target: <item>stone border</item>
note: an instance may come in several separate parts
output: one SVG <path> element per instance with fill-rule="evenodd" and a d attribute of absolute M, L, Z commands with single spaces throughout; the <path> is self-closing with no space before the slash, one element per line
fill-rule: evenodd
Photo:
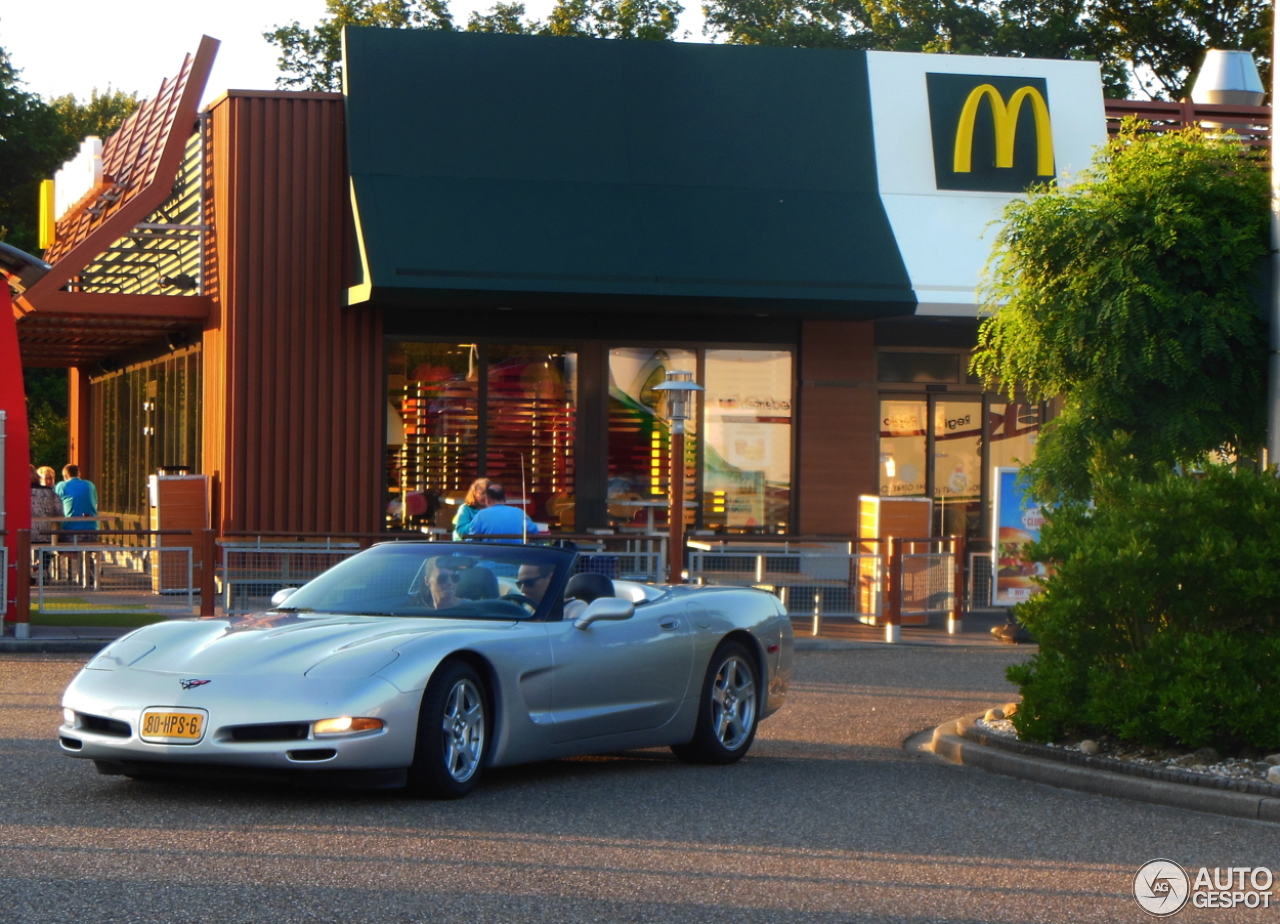
<path fill-rule="evenodd" d="M 984 731 L 976 725 L 977 718 L 960 719 L 962 736 L 979 744 L 995 747 L 1025 755 L 1134 776 L 1213 789 L 1229 790 L 1267 797 L 1280 798 L 1280 786 L 1257 780 L 1222 778 L 1173 768 L 1157 767 L 1105 757 L 1087 755 L 1081 752 L 1024 741 Z"/>
<path fill-rule="evenodd" d="M 1108 758 L 1099 758 L 1034 744 L 1010 740 L 998 741 L 999 736 L 979 730 L 975 725 L 981 714 L 947 722 L 934 730 L 931 749 L 933 753 L 951 762 L 1049 785 L 1102 795 L 1211 813 L 1280 823 L 1280 786 L 1243 780 L 1219 780 L 1179 771 L 1127 766 L 1124 762 Z"/>

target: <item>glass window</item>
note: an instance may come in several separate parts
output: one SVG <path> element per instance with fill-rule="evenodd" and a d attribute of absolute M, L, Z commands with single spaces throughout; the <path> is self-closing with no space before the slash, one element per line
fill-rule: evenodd
<path fill-rule="evenodd" d="M 441 344 L 393 343 L 388 360 L 388 483 L 392 497 L 389 516 L 399 524 L 448 526 L 457 507 L 446 502 L 460 500 L 478 473 L 479 359 L 475 344 Z"/>
<path fill-rule="evenodd" d="M 1041 415 L 1039 405 L 993 399 L 990 408 L 990 467 L 1020 467 L 1026 465 L 1034 458 L 1036 441 L 1040 430 Z"/>
<path fill-rule="evenodd" d="M 574 438 L 576 415 L 576 386 L 577 354 L 557 347 L 490 345 L 488 349 L 488 381 L 486 435 L 486 477 L 503 485 L 510 499 L 524 499 L 526 513 L 536 522 L 568 528 L 574 526 Z"/>
<path fill-rule="evenodd" d="M 96 419 L 102 422 L 94 472 L 87 473 L 98 489 L 100 511 L 143 518 L 148 514 L 147 479 L 161 467 L 184 468 L 190 473 L 201 472 L 201 352 L 197 349 L 99 379 L 90 384 L 90 401 Z M 41 461 L 61 470 L 62 460 Z"/>
<path fill-rule="evenodd" d="M 878 381 L 889 383 L 955 383 L 959 381 L 960 355 L 951 353 L 927 353 L 879 352 L 878 357 Z"/>
<path fill-rule="evenodd" d="M 960 398 L 934 399 L 932 420 L 934 445 L 933 469 L 934 531 L 936 535 L 978 536 L 981 528 L 982 447 L 982 398 Z"/>
<path fill-rule="evenodd" d="M 788 531 L 791 478 L 792 360 L 790 352 L 753 350 L 707 350 L 705 360 L 705 434 L 703 487 L 703 526 L 735 531 Z"/>
<path fill-rule="evenodd" d="M 608 474 L 607 496 L 609 520 L 616 525 L 637 527 L 667 522 L 666 509 L 662 504 L 669 489 L 669 427 L 660 414 L 660 393 L 653 390 L 670 370 L 697 372 L 697 356 L 693 351 L 680 349 L 616 348 L 609 353 Z M 696 418 L 687 424 L 685 445 L 686 499 L 693 500 L 696 493 L 696 422 Z"/>
<path fill-rule="evenodd" d="M 926 496 L 926 461 L 927 439 L 925 426 L 928 414 L 928 401 L 923 399 L 889 399 L 880 401 L 880 494 L 886 496 Z"/>

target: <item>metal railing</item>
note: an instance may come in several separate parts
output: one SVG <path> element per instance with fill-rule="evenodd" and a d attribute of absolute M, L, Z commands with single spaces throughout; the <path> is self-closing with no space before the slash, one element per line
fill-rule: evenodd
<path fill-rule="evenodd" d="M 991 552 L 971 552 L 968 557 L 967 610 L 992 608 L 993 569 Z"/>
<path fill-rule="evenodd" d="M 753 536 L 742 541 L 717 543 L 693 541 L 689 555 L 689 577 L 692 582 L 721 585 L 754 586 L 774 592 L 792 616 L 810 615 L 814 618 L 815 635 L 824 616 L 876 620 L 883 611 L 884 557 L 871 543 L 789 540 L 762 544 Z"/>
<path fill-rule="evenodd" d="M 896 638 L 897 627 L 903 624 L 925 624 L 945 615 L 950 632 L 960 631 L 963 571 L 956 565 L 963 560 L 962 540 L 952 536 L 935 539 L 863 539 L 839 543 L 819 538 L 718 537 L 690 541 L 689 579 L 697 583 L 759 587 L 775 593 L 793 617 L 813 617 L 813 634 L 820 634 L 823 617 L 853 618 L 866 623 L 891 627 L 890 638 Z"/>
<path fill-rule="evenodd" d="M 266 608 L 272 595 L 284 587 L 299 587 L 362 549 L 358 541 L 265 541 L 259 539 L 253 542 L 225 541 L 221 543 L 223 563 L 221 574 L 224 613 L 243 613 Z"/>
<path fill-rule="evenodd" d="M 32 546 L 31 555 L 35 576 L 34 612 L 42 616 L 71 616 L 77 613 L 136 615 L 146 612 L 168 616 L 196 614 L 195 550 L 189 546 L 170 546 L 156 547 L 83 541 L 68 544 Z"/>

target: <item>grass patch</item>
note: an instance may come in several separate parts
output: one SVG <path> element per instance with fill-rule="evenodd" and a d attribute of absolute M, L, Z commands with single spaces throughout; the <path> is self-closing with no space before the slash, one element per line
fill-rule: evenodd
<path fill-rule="evenodd" d="M 77 597 L 57 597 L 50 595 L 46 595 L 44 603 L 43 612 L 57 612 L 102 611 L 103 604 L 102 600 L 92 601 Z M 144 611 L 149 609 L 148 604 L 113 603 L 111 609 L 125 611 Z"/>

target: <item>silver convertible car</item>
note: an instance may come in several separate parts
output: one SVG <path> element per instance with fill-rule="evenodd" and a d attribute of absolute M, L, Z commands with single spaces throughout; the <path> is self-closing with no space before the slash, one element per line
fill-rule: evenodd
<path fill-rule="evenodd" d="M 409 787 L 420 795 L 461 798 L 475 786 L 484 768 L 588 754 L 666 745 L 688 762 L 728 764 L 748 753 L 760 720 L 781 708 L 792 671 L 793 647 L 791 624 L 775 596 L 750 588 L 646 585 L 576 571 L 574 551 L 523 545 L 395 542 L 381 544 L 344 561 L 296 591 L 276 594 L 275 609 L 257 615 L 169 621 L 141 628 L 111 644 L 83 668 L 64 693 L 60 743 L 67 755 L 94 760 L 99 772 L 141 778 L 182 774 L 285 778 L 321 786 Z"/>

